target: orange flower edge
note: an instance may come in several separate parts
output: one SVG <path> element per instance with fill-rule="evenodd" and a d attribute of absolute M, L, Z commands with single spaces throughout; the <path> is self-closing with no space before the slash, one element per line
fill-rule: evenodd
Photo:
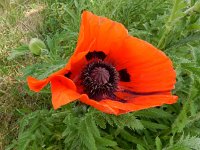
<path fill-rule="evenodd" d="M 177 101 L 178 97 L 171 94 L 171 90 L 173 89 L 176 82 L 176 75 L 171 61 L 164 53 L 145 41 L 128 35 L 126 28 L 121 24 L 100 16 L 97 16 L 87 11 L 83 11 L 80 31 L 77 46 L 74 53 L 70 59 L 66 67 L 54 73 L 47 78 L 42 80 L 38 80 L 32 77 L 27 78 L 28 85 L 31 90 L 38 92 L 49 83 L 51 84 L 52 102 L 54 109 L 56 109 L 73 101 L 78 100 L 103 112 L 117 115 L 163 105 L 164 104 L 172 104 Z"/>

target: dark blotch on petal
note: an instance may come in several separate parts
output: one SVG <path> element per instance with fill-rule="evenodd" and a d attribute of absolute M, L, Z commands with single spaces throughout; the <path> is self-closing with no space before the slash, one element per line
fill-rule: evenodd
<path fill-rule="evenodd" d="M 94 58 L 97 58 L 103 60 L 105 59 L 106 55 L 104 52 L 100 51 L 95 51 L 91 52 L 88 52 L 86 56 L 85 56 L 88 61 Z"/>
<path fill-rule="evenodd" d="M 142 92 L 138 93 L 140 92 L 136 92 L 129 90 L 126 89 L 121 92 L 123 92 L 131 94 L 135 96 L 139 96 L 152 95 L 162 95 L 163 93 L 164 92 L 168 92 L 170 91 L 165 91 L 159 92 L 160 91 L 156 92 L 158 91 L 152 92 L 143 92 L 145 93 Z"/>
<path fill-rule="evenodd" d="M 123 99 L 119 99 L 118 101 L 122 103 L 126 103 L 127 101 Z"/>
<path fill-rule="evenodd" d="M 122 103 L 126 103 L 127 101 L 123 99 L 118 97 L 112 93 L 111 94 L 109 98 L 114 101 L 117 101 Z"/>
<path fill-rule="evenodd" d="M 69 71 L 68 73 L 64 74 L 65 77 L 70 78 L 70 77 L 72 73 Z"/>
<path fill-rule="evenodd" d="M 126 82 L 130 82 L 130 76 L 128 72 L 127 73 L 127 69 L 123 69 L 117 72 L 119 72 L 120 81 Z"/>

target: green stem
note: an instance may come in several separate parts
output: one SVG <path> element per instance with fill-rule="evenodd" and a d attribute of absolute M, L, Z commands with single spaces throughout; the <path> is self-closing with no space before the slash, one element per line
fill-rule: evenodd
<path fill-rule="evenodd" d="M 188 95 L 187 100 L 184 102 L 183 107 L 176 119 L 172 125 L 172 134 L 174 135 L 178 132 L 182 131 L 188 123 L 188 119 L 184 120 L 184 118 L 185 116 L 187 119 L 188 115 L 187 115 L 190 110 L 190 104 L 191 104 L 193 99 L 192 98 L 192 94 L 194 87 L 192 87 L 196 85 L 194 83 L 194 79 L 192 76 L 191 81 L 191 83 Z"/>
<path fill-rule="evenodd" d="M 178 5 L 178 0 L 175 0 L 172 10 L 172 12 L 167 22 L 166 23 L 165 28 L 166 26 L 166 29 L 164 33 L 163 33 L 159 42 L 158 43 L 157 47 L 161 49 L 163 49 L 165 46 L 166 37 L 171 30 L 172 26 L 172 21 L 176 12 L 176 9 Z"/>
<path fill-rule="evenodd" d="M 188 122 L 187 125 L 194 124 L 192 123 L 196 122 L 200 120 L 200 112 L 199 112 L 194 116 L 190 117 Z"/>
<path fill-rule="evenodd" d="M 165 28 L 166 28 L 161 37 L 159 42 L 158 43 L 157 47 L 161 49 L 164 49 L 165 48 L 166 40 L 174 24 L 175 24 L 174 19 L 175 13 L 176 13 L 179 2 L 178 1 L 180 0 L 175 0 L 172 10 L 172 12 L 167 22 L 166 23 Z M 197 2 L 191 7 L 185 11 L 184 10 L 184 15 L 178 18 L 178 19 L 176 17 L 176 20 L 179 20 L 186 16 L 187 15 L 192 14 L 190 13 L 197 11 L 195 12 L 200 12 L 200 1 Z"/>
<path fill-rule="evenodd" d="M 195 4 L 184 12 L 186 16 L 187 15 L 191 13 L 197 11 L 195 12 L 200 12 L 200 1 L 197 1 Z"/>

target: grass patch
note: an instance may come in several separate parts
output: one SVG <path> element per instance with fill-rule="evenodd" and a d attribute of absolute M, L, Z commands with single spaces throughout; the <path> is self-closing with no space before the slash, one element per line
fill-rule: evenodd
<path fill-rule="evenodd" d="M 30 112 L 39 107 L 42 107 L 37 103 L 38 99 L 38 95 L 31 97 L 27 94 L 22 87 L 26 81 L 20 81 L 18 80 L 22 75 L 21 69 L 28 65 L 32 64 L 36 59 L 32 57 L 28 56 L 10 61 L 9 62 L 7 58 L 13 49 L 14 49 L 22 44 L 28 43 L 31 37 L 38 35 L 39 28 L 41 28 L 41 24 L 42 20 L 41 10 L 37 12 L 30 14 L 31 11 L 43 7 L 43 3 L 36 1 L 28 1 L 30 2 L 18 1 L 13 2 L 5 1 L 1 3 L 1 10 L 2 14 L 0 17 L 0 79 L 0 120 L 1 118 L 0 127 L 0 149 L 5 149 L 5 145 L 6 145 L 16 136 L 16 132 L 18 129 L 17 120 L 20 116 L 20 111 L 21 109 L 25 111 Z"/>

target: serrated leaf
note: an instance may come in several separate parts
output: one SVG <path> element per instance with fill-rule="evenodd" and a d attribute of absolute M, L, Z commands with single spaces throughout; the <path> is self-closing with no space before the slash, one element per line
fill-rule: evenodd
<path fill-rule="evenodd" d="M 85 119 L 83 119 L 80 123 L 79 133 L 81 137 L 81 140 L 83 143 L 88 149 L 89 150 L 97 150 L 97 149 L 94 137 L 91 131 L 87 125 L 87 123 Z"/>
<path fill-rule="evenodd" d="M 169 127 L 163 124 L 159 123 L 157 123 L 145 120 L 141 120 L 141 121 L 145 128 L 152 129 L 168 129 Z"/>
<path fill-rule="evenodd" d="M 162 150 L 162 143 L 159 137 L 156 137 L 155 142 L 156 146 L 156 150 Z"/>
<path fill-rule="evenodd" d="M 23 45 L 19 47 L 11 51 L 11 52 L 7 58 L 9 61 L 19 57 L 20 56 L 22 56 L 28 53 L 29 53 L 29 49 L 27 45 Z"/>
<path fill-rule="evenodd" d="M 142 140 L 137 137 L 132 136 L 131 134 L 124 130 L 122 130 L 121 129 L 120 134 L 124 139 L 125 140 L 126 140 L 133 143 L 143 145 L 141 146 L 145 146 L 146 145 L 143 140 Z"/>
<path fill-rule="evenodd" d="M 178 42 L 170 44 L 170 46 L 166 48 L 168 49 L 175 48 L 180 46 L 185 45 L 191 42 L 198 41 L 200 41 L 200 37 L 199 39 L 200 36 L 200 32 L 195 32 L 197 33 L 193 33 L 193 34 L 179 40 L 178 41 Z"/>
<path fill-rule="evenodd" d="M 139 116 L 147 118 L 161 118 L 165 119 L 168 118 L 172 118 L 173 116 L 169 113 L 161 109 L 153 108 L 151 109 L 144 110 L 136 112 L 135 111 L 135 116 Z"/>

